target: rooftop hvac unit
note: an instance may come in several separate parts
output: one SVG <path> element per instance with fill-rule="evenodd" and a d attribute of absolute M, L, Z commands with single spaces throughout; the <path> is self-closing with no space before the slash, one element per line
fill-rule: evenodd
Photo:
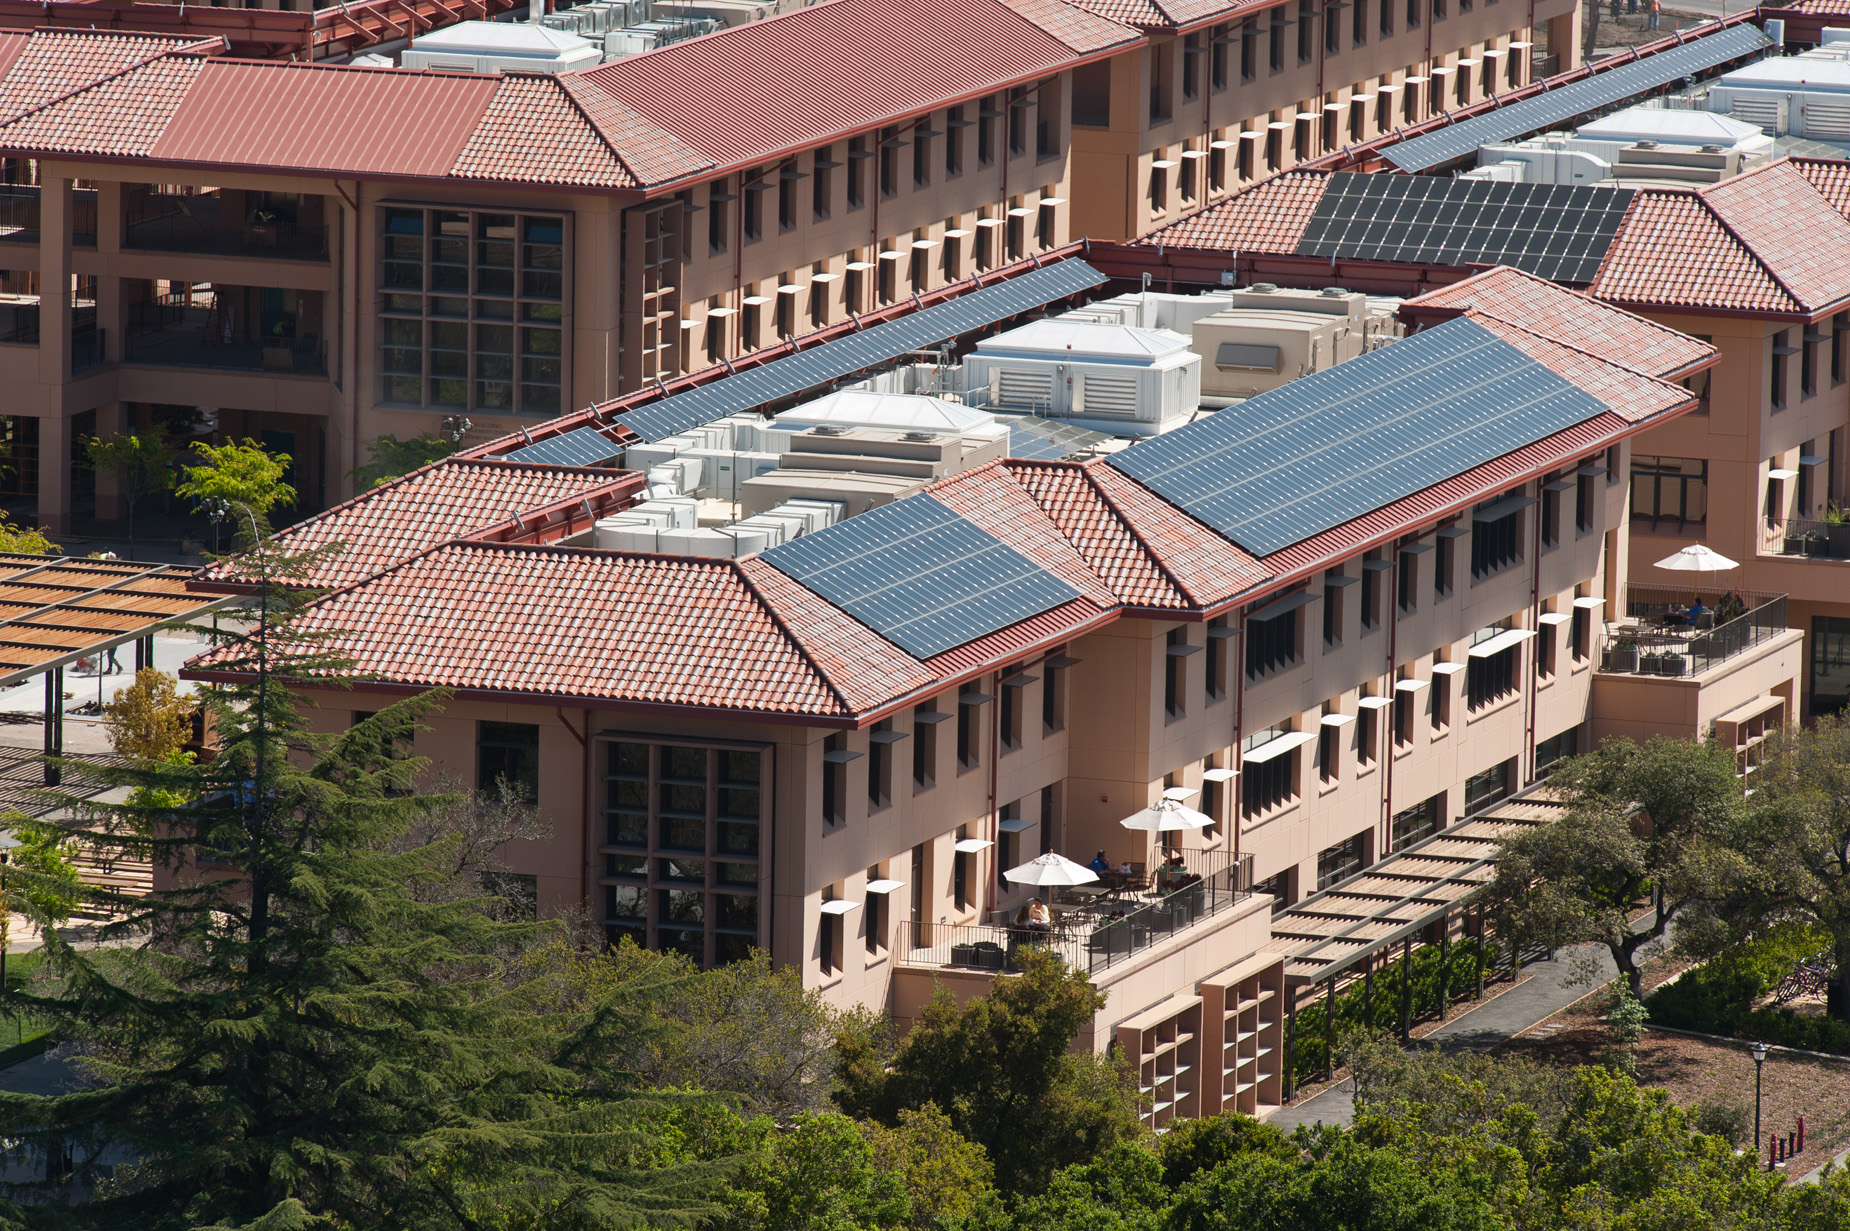
<path fill-rule="evenodd" d="M 781 518 L 769 518 L 761 515 L 735 522 L 730 528 L 739 531 L 749 530 L 764 534 L 768 541 L 765 550 L 783 544 L 789 525 L 788 520 Z"/>
<path fill-rule="evenodd" d="M 1785 43 L 1785 24 L 1783 19 L 1768 19 L 1762 23 L 1763 32 L 1775 47 L 1783 47 Z"/>

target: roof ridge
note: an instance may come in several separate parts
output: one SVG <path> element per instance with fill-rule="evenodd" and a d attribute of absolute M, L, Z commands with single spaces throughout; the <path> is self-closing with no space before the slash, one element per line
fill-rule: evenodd
<path fill-rule="evenodd" d="M 1104 489 L 1090 469 L 1080 466 L 1079 471 L 1082 478 L 1109 510 L 1158 571 L 1192 606 L 1203 607 L 1203 601 L 1171 569 L 1142 533 L 1137 528 L 1118 503 Z"/>
<path fill-rule="evenodd" d="M 1806 302 L 1773 267 L 1736 229 L 1729 220 L 1708 198 L 1705 189 L 1721 185 L 1709 185 L 1696 191 L 1694 195 L 1704 210 L 1786 296 L 1801 311 L 1810 311 Z M 1816 193 L 1816 188 L 1805 179 L 1806 186 Z M 1825 202 L 1834 214 L 1840 212 Z M 1759 168 L 1754 174 L 1767 168 Z"/>
<path fill-rule="evenodd" d="M 839 686 L 811 653 L 801 638 L 797 637 L 784 619 L 745 570 L 739 560 L 728 558 L 723 561 L 732 566 L 732 570 L 784 639 L 822 682 L 834 698 L 843 713 L 854 714 L 856 709 Z M 803 584 L 790 577 L 792 583 L 807 589 Z M 855 618 L 843 609 L 844 616 Z"/>
<path fill-rule="evenodd" d="M 206 47 L 215 43 L 223 49 L 229 46 L 222 37 L 215 36 L 176 47 L 159 49 L 101 77 L 96 78 L 9 116 L 0 117 L 0 128 L 8 127 L 102 86 L 169 58 L 208 58 Z"/>
<path fill-rule="evenodd" d="M 1611 358 L 1525 324 L 1511 320 L 1496 313 L 1470 307 L 1463 314 L 1467 319 L 1473 316 L 1482 316 L 1541 340 L 1583 356 L 1680 394 L 1690 394 L 1690 390 L 1650 373 L 1630 367 Z M 1618 413 L 1612 406 L 1601 401 L 1609 413 Z"/>
<path fill-rule="evenodd" d="M 648 182 L 628 161 L 592 115 L 578 93 L 579 89 L 596 89 L 594 83 L 574 81 L 575 74 L 547 74 L 564 94 L 569 104 L 580 117 L 617 164 L 641 187 Z M 644 122 L 641 117 L 614 98 L 606 97 L 599 100 L 608 105 L 623 106 L 638 122 Z"/>

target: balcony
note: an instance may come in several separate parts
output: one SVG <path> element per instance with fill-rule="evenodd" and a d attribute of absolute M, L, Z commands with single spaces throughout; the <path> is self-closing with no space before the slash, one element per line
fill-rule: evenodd
<path fill-rule="evenodd" d="M 36 185 L 0 184 L 0 241 L 35 245 L 40 241 L 41 219 L 41 189 Z M 97 193 L 95 189 L 73 189 L 71 206 L 72 244 L 81 247 L 96 246 L 97 220 Z"/>
<path fill-rule="evenodd" d="M 1023 950 L 1033 949 L 1058 955 L 1072 969 L 1098 974 L 1152 949 L 1251 898 L 1252 856 L 1234 859 L 1228 852 L 1189 852 L 1187 874 L 1158 874 L 1147 886 L 1140 877 L 1116 878 L 1113 883 L 1054 891 L 1054 923 L 1050 931 L 1003 924 L 958 925 L 902 920 L 894 943 L 902 965 L 995 972 L 1018 971 Z"/>
<path fill-rule="evenodd" d="M 327 343 L 312 326 L 320 320 L 321 296 L 317 293 L 212 285 L 200 283 L 132 305 L 122 358 L 123 363 L 320 376 L 327 375 Z"/>
<path fill-rule="evenodd" d="M 1825 521 L 1793 518 L 1768 528 L 1764 550 L 1769 554 L 1792 557 L 1841 560 L 1850 559 L 1850 521 L 1836 524 Z"/>
<path fill-rule="evenodd" d="M 267 211 L 248 218 L 213 193 L 176 195 L 147 192 L 129 194 L 124 235 L 124 249 L 323 262 L 328 259 L 328 228 L 311 220 L 304 222 L 286 220 Z"/>
<path fill-rule="evenodd" d="M 1774 639 L 1787 632 L 1787 595 L 1731 589 L 1698 589 L 1628 586 L 1621 599 L 1625 618 L 1606 623 L 1599 651 L 1600 672 L 1609 674 L 1681 677 L 1698 675 L 1727 660 Z M 1691 621 L 1687 614 L 1694 599 L 1704 609 Z"/>

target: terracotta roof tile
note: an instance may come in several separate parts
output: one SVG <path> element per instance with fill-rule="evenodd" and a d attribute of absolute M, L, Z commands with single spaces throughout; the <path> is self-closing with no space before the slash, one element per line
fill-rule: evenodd
<path fill-rule="evenodd" d="M 897 696 L 929 686 L 937 677 L 917 660 L 762 559 L 754 556 L 737 562 L 741 573 L 800 643 L 813 666 L 850 708 L 861 713 Z"/>
<path fill-rule="evenodd" d="M 589 496 L 618 483 L 633 482 L 633 477 L 619 472 L 492 461 L 446 459 L 366 492 L 278 533 L 277 540 L 289 550 L 305 551 L 339 541 L 347 546 L 303 585 L 330 589 L 350 585 L 386 571 L 437 544 L 478 532 L 514 514 L 577 496 Z M 237 581 L 236 571 L 215 565 L 199 574 L 203 583 Z"/>
<path fill-rule="evenodd" d="M 0 128 L 0 143 L 16 148 L 47 152 L 146 157 L 185 98 L 186 92 L 207 61 L 197 56 L 167 56 L 140 64 L 24 113 Z"/>
<path fill-rule="evenodd" d="M 1506 267 L 1498 267 L 1408 300 L 1402 311 L 1417 317 L 1434 308 L 1458 312 L 1471 310 L 1523 326 L 1647 376 L 1665 378 L 1715 356 L 1713 348 L 1681 332 L 1604 303 L 1587 294 L 1564 288 L 1537 276 Z"/>
<path fill-rule="evenodd" d="M 353 673 L 395 683 L 536 695 L 836 717 L 847 715 L 843 701 L 756 593 L 736 562 L 545 547 L 453 542 L 414 557 L 399 567 L 322 599 L 298 623 L 306 633 L 334 633 L 320 647 L 353 660 Z M 210 670 L 218 656 L 208 653 L 189 664 L 196 670 Z"/>
<path fill-rule="evenodd" d="M 1208 208 L 1163 227 L 1137 241 L 1140 246 L 1261 252 L 1290 254 L 1296 249 L 1329 181 L 1328 173 L 1319 171 L 1292 171 L 1261 183 Z"/>
<path fill-rule="evenodd" d="M 1483 312 L 1469 312 L 1468 317 L 1607 405 L 1615 413 L 1633 423 L 1688 403 L 1694 395 L 1680 386 L 1648 376 L 1593 353 L 1518 324 Z M 1614 353 L 1623 354 L 1622 339 L 1614 339 L 1611 348 Z"/>
<path fill-rule="evenodd" d="M 501 80 L 488 107 L 450 169 L 450 175 L 463 178 L 623 188 L 638 188 L 639 182 L 553 76 L 508 74 Z"/>
<path fill-rule="evenodd" d="M 1087 463 L 1088 476 L 1133 531 L 1157 556 L 1160 562 L 1200 604 L 1215 602 L 1259 584 L 1270 576 L 1270 569 L 1251 554 L 1217 534 L 1203 534 L 1207 527 L 1100 460 Z"/>
<path fill-rule="evenodd" d="M 1589 291 L 1601 298 L 1624 305 L 1712 307 L 1788 313 L 1800 311 L 1799 305 L 1737 236 L 1729 231 L 1696 192 L 1670 189 L 1639 189 Z"/>
<path fill-rule="evenodd" d="M 1076 0 L 1001 0 L 1009 7 L 1077 52 L 1088 53 L 1119 45 L 1125 41 L 1126 29 L 1119 21 L 1093 11 Z"/>
<path fill-rule="evenodd" d="M 1082 18 L 1036 4 L 1015 7 L 1000 0 L 825 0 L 814 5 L 587 70 L 578 78 L 722 165 L 744 165 L 943 105 L 948 102 L 1068 68 L 1080 53 L 1060 36 L 1072 37 Z M 1105 32 L 1094 20 L 1083 39 L 1089 49 L 1138 43 L 1143 36 L 1125 27 L 1117 44 L 1102 43 Z M 1050 30 L 1029 16 L 1053 13 Z"/>
<path fill-rule="evenodd" d="M 1805 177 L 1819 193 L 1841 214 L 1850 217 L 1850 161 L 1838 159 L 1795 158 L 1789 163 L 1797 172 Z M 1842 11 L 1850 14 L 1850 0 L 1838 0 L 1844 6 Z"/>
<path fill-rule="evenodd" d="M 1217 17 L 1229 17 L 1249 11 L 1277 6 L 1285 0 L 1069 0 L 1076 4 L 1113 21 L 1135 26 L 1163 29 L 1173 28 L 1200 22 Z"/>
<path fill-rule="evenodd" d="M 574 74 L 556 77 L 557 82 L 616 152 L 632 176 L 641 184 L 652 185 L 676 179 L 712 167 L 712 161 L 671 134 L 653 125 L 634 111 L 603 92 L 590 87 Z"/>
<path fill-rule="evenodd" d="M 183 48 L 200 46 L 202 40 L 193 37 L 146 34 L 121 34 L 96 31 L 36 29 L 23 44 L 16 47 L 0 83 L 0 121 L 8 120 L 127 70 Z"/>
<path fill-rule="evenodd" d="M 1014 481 L 1002 462 L 997 462 L 944 479 L 931 486 L 929 495 L 1009 544 L 1039 566 L 1061 578 L 1099 606 L 1113 606 L 1119 599 L 1029 493 Z"/>
<path fill-rule="evenodd" d="M 1706 204 L 1753 253 L 1787 292 L 1807 312 L 1815 312 L 1850 296 L 1850 282 L 1841 255 L 1850 249 L 1850 220 L 1824 198 L 1805 175 L 1784 160 L 1701 189 L 1699 193 Z"/>

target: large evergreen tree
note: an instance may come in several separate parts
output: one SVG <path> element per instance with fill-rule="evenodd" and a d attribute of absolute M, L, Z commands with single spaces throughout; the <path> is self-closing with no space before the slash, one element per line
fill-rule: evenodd
<path fill-rule="evenodd" d="M 126 943 L 78 950 L 50 931 L 45 946 L 56 984 L 28 1002 L 78 1044 L 90 1087 L 58 1098 L 0 1094 L 0 1130 L 48 1179 L 7 1184 L 13 1215 L 28 1224 L 121 1228 L 329 1225 L 360 1228 L 564 1228 L 685 1224 L 709 1210 L 719 1170 L 664 1141 L 662 1105 L 691 1097 L 651 1095 L 627 1074 L 588 1060 L 617 1053 L 614 1040 L 650 1029 L 648 973 L 570 1013 L 541 1013 L 524 953 L 544 925 L 506 922 L 479 898 L 413 892 L 443 868 L 446 851 L 394 841 L 432 800 L 414 793 L 423 764 L 400 753 L 433 696 L 402 701 L 334 736 L 309 732 L 286 679 L 340 675 L 346 666 L 297 624 L 306 597 L 292 588 L 315 564 L 263 540 L 260 521 L 241 510 L 247 531 L 239 567 L 253 585 L 249 612 L 212 653 L 233 682 L 205 695 L 222 741 L 215 757 L 199 765 L 145 759 L 112 774 L 135 802 L 89 806 L 80 837 L 105 855 L 153 857 L 175 884 L 147 898 L 112 903 L 127 913 L 105 937 Z"/>

